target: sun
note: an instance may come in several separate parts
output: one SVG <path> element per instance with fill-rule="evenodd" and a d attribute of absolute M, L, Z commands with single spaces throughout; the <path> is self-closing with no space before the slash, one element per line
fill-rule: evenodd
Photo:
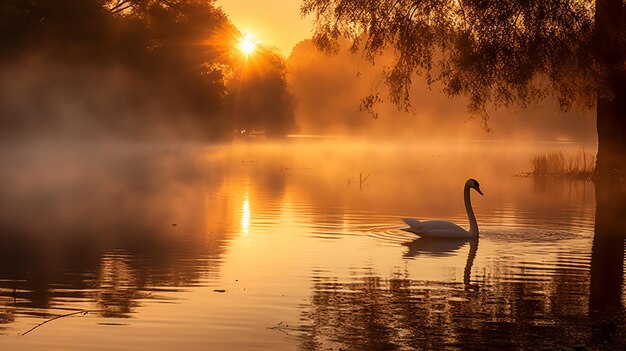
<path fill-rule="evenodd" d="M 245 56 L 249 56 L 253 54 L 255 50 L 257 45 L 257 41 L 251 34 L 247 33 L 240 38 L 238 45 L 239 48 L 244 55 Z"/>

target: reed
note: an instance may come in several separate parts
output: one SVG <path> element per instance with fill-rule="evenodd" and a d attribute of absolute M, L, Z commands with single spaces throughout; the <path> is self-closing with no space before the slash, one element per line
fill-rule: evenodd
<path fill-rule="evenodd" d="M 590 179 L 594 170 L 595 162 L 595 158 L 592 153 L 588 153 L 583 148 L 574 154 L 566 156 L 560 151 L 550 152 L 532 156 L 532 170 L 530 176 L 539 178 L 540 177 L 569 178 L 574 179 Z"/>

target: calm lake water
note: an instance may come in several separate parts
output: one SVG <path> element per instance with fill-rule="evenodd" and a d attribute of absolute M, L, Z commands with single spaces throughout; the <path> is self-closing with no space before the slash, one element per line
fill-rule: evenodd
<path fill-rule="evenodd" d="M 290 140 L 279 144 L 256 142 L 217 146 L 195 145 L 3 145 L 0 160 L 0 350 L 174 350 L 387 350 L 454 349 L 623 349 L 626 344 L 624 276 L 624 193 L 614 189 L 599 191 L 590 181 L 538 180 L 515 176 L 530 169 L 531 154 L 552 150 L 577 151 L 580 145 L 540 143 L 529 145 L 492 142 L 466 142 L 409 146 L 380 143 Z M 466 178 L 477 178 L 485 195 L 471 194 L 481 233 L 479 242 L 425 241 L 401 230 L 403 217 L 451 220 L 468 227 L 461 194 Z"/>

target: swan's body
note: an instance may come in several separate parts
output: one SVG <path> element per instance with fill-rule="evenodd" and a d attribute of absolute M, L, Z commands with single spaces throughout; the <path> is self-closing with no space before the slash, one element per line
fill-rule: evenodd
<path fill-rule="evenodd" d="M 403 230 L 413 233 L 425 238 L 452 239 L 464 239 L 477 238 L 479 234 L 476 218 L 471 205 L 470 194 L 470 189 L 473 189 L 482 195 L 479 184 L 475 179 L 469 179 L 465 184 L 463 192 L 464 196 L 464 202 L 470 225 L 469 231 L 451 222 L 440 220 L 422 221 L 412 218 L 406 218 L 402 219 L 410 228 L 403 228 Z"/>
<path fill-rule="evenodd" d="M 410 228 L 403 228 L 403 230 L 413 233 L 426 238 L 451 238 L 455 239 L 476 237 L 479 234 L 473 235 L 468 231 L 452 222 L 441 220 L 420 221 L 413 218 L 404 218 L 403 220 Z"/>

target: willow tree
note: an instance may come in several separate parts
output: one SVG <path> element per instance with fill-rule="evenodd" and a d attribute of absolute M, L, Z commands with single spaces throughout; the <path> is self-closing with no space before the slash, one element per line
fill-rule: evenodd
<path fill-rule="evenodd" d="M 596 167 L 596 176 L 623 177 L 626 170 L 626 104 L 625 33 L 626 5 L 620 0 L 303 0 L 301 13 L 314 16 L 315 26 L 313 39 L 320 48 L 331 51 L 337 48 L 339 39 L 346 38 L 352 41 L 354 50 L 362 50 L 367 58 L 374 61 L 391 48 L 395 54 L 395 62 L 385 70 L 385 78 L 390 90 L 389 99 L 401 107 L 408 108 L 411 83 L 416 78 L 423 78 L 430 84 L 437 82 L 448 96 L 464 95 L 469 98 L 469 109 L 487 121 L 486 106 L 518 105 L 524 107 L 545 98 L 554 98 L 565 112 L 574 106 L 597 109 L 597 128 L 599 143 Z M 376 95 L 365 99 L 366 106 L 378 100 Z"/>

